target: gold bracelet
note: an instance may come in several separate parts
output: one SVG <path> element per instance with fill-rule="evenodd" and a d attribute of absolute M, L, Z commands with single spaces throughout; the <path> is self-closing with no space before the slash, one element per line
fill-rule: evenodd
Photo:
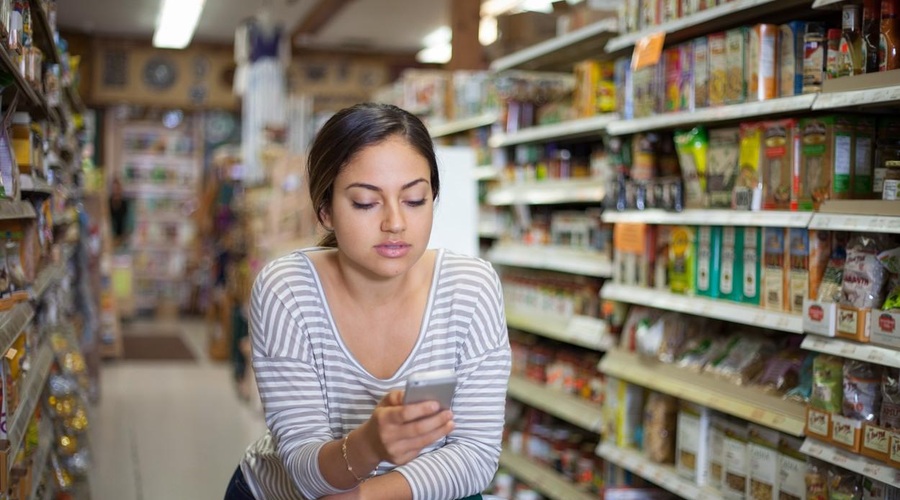
<path fill-rule="evenodd" d="M 375 470 L 372 471 L 368 476 L 364 477 L 360 477 L 354 472 L 353 468 L 350 463 L 348 456 L 348 442 L 351 431 L 344 436 L 341 447 L 343 459 L 344 459 L 348 472 L 353 476 L 356 481 L 360 483 L 374 476 Z"/>

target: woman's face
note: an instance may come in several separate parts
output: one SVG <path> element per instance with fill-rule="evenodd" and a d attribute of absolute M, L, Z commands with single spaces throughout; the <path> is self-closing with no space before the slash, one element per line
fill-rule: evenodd
<path fill-rule="evenodd" d="M 322 214 L 323 222 L 334 230 L 342 254 L 364 272 L 383 278 L 398 276 L 409 270 L 424 253 L 430 237 L 433 219 L 433 206 L 429 162 L 400 136 L 393 136 L 380 143 L 361 150 L 344 168 L 334 182 L 331 211 Z"/>

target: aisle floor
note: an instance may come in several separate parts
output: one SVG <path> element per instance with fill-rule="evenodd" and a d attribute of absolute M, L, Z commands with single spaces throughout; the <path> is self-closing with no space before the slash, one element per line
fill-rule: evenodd
<path fill-rule="evenodd" d="M 96 500 L 201 500 L 222 498 L 226 484 L 246 447 L 264 432 L 265 426 L 259 406 L 242 402 L 237 396 L 228 363 L 210 361 L 206 349 L 206 325 L 200 320 L 185 320 L 177 323 L 137 322 L 129 329 L 148 335 L 177 328 L 197 359 L 192 361 L 106 361 L 101 369 L 100 400 L 93 410 L 90 438 L 94 461 L 91 477 L 91 497 Z"/>

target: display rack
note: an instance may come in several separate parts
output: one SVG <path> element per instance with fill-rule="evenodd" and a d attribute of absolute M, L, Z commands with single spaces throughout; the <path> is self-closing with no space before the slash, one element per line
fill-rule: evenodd
<path fill-rule="evenodd" d="M 584 27 L 494 60 L 490 65 L 490 69 L 495 72 L 517 69 L 543 71 L 568 71 L 574 62 L 595 57 L 600 54 L 611 38 L 616 35 L 618 28 L 618 23 L 616 19 L 606 19 Z"/>
<path fill-rule="evenodd" d="M 553 500 L 591 500 L 596 499 L 596 495 L 586 492 L 572 484 L 568 479 L 548 467 L 533 462 L 527 458 L 502 450 L 499 461 L 500 467 L 506 469 L 516 477 L 527 483 L 541 494 Z"/>
<path fill-rule="evenodd" d="M 554 314 L 529 311 L 507 305 L 506 310 L 507 323 L 509 327 L 521 330 L 554 340 L 598 351 L 606 351 L 614 346 L 614 338 L 607 333 L 608 328 L 605 322 L 596 318 L 578 315 L 568 317 Z"/>
<path fill-rule="evenodd" d="M 600 203 L 605 196 L 606 186 L 602 180 L 587 178 L 575 178 L 573 179 L 558 179 L 503 185 L 488 193 L 488 203 L 495 206 L 506 206 L 518 204 L 535 205 L 575 203 Z"/>
<path fill-rule="evenodd" d="M 771 227 L 807 227 L 813 216 L 813 212 L 765 211 L 743 211 L 720 209 L 689 209 L 679 212 L 675 212 L 656 209 L 619 211 L 609 210 L 603 212 L 601 218 L 604 223 L 637 223 L 667 225 L 740 226 Z"/>
<path fill-rule="evenodd" d="M 893 234 L 900 233 L 900 217 L 896 216 L 880 216 L 845 214 L 837 214 L 817 213 L 813 216 L 809 225 L 810 229 L 841 231 L 853 231 L 870 232 L 891 233 Z"/>
<path fill-rule="evenodd" d="M 30 202 L 4 199 L 0 201 L 0 220 L 36 219 L 36 213 L 34 207 Z"/>
<path fill-rule="evenodd" d="M 39 443 L 38 448 L 34 453 L 32 477 L 33 485 L 28 499 L 38 499 L 38 491 L 43 479 L 49 459 L 52 448 L 55 442 L 53 429 L 49 419 L 41 419 L 39 426 Z M 48 482 L 47 489 L 52 489 Z"/>
<path fill-rule="evenodd" d="M 0 312 L 0 345 L 5 353 L 16 338 L 31 321 L 34 316 L 34 308 L 28 302 L 21 302 L 8 311 Z"/>
<path fill-rule="evenodd" d="M 614 53 L 632 48 L 641 40 L 656 33 L 665 32 L 666 44 L 671 44 L 693 38 L 702 35 L 740 25 L 753 19 L 780 12 L 785 12 L 801 7 L 811 5 L 811 0 L 737 0 L 731 2 L 720 4 L 702 11 L 674 20 L 631 33 L 624 34 L 611 39 L 604 49 L 608 53 Z"/>
<path fill-rule="evenodd" d="M 683 477 L 671 466 L 655 463 L 651 461 L 643 454 L 635 450 L 623 449 L 607 442 L 600 443 L 596 450 L 597 455 L 607 461 L 632 472 L 645 479 L 683 498 L 694 500 L 721 500 L 724 496 L 715 489 L 699 486 L 694 482 Z"/>
<path fill-rule="evenodd" d="M 491 136 L 488 143 L 492 148 L 497 148 L 529 143 L 533 143 L 557 140 L 583 139 L 595 136 L 599 139 L 600 135 L 605 131 L 608 125 L 615 122 L 618 115 L 611 113 L 552 124 L 534 126 L 522 129 L 516 132 L 504 133 L 496 133 Z"/>
<path fill-rule="evenodd" d="M 802 342 L 801 347 L 807 350 L 868 362 L 889 366 L 900 366 L 900 350 L 888 348 L 866 343 L 865 344 L 831 337 L 825 337 L 813 334 L 807 334 Z"/>
<path fill-rule="evenodd" d="M 601 406 L 599 405 L 531 381 L 525 378 L 514 375 L 509 379 L 508 395 L 514 399 L 552 415 L 560 419 L 575 425 L 583 429 L 598 433 L 602 430 Z"/>
<path fill-rule="evenodd" d="M 432 138 L 436 138 L 448 136 L 491 125 L 495 123 L 499 117 L 499 112 L 495 111 L 490 111 L 478 115 L 449 122 L 443 124 L 428 126 L 429 132 Z"/>
<path fill-rule="evenodd" d="M 49 343 L 45 341 L 37 352 L 31 364 L 27 376 L 24 380 L 24 386 L 20 393 L 20 401 L 15 413 L 10 420 L 7 429 L 10 446 L 9 457 L 15 457 L 19 451 L 29 423 L 39 402 L 48 378 L 54 358 L 54 354 Z M 9 463 L 10 469 L 13 463 Z M 9 469 L 5 472 L 9 475 Z"/>
<path fill-rule="evenodd" d="M 806 438 L 800 450 L 802 453 L 840 467 L 888 484 L 895 485 L 900 484 L 900 469 L 871 459 L 821 442 L 810 438 Z"/>
<path fill-rule="evenodd" d="M 804 432 L 806 406 L 801 404 L 786 400 L 779 396 L 751 387 L 737 385 L 729 381 L 716 378 L 712 375 L 692 371 L 620 350 L 613 350 L 606 353 L 600 364 L 600 369 L 604 374 L 705 406 L 742 419 L 769 427 L 794 436 L 802 436 Z"/>
<path fill-rule="evenodd" d="M 488 260 L 494 264 L 555 271 L 597 277 L 612 277 L 612 264 L 606 253 L 590 249 L 583 249 L 558 245 L 528 245 L 519 243 L 502 241 L 493 246 L 487 255 Z"/>
<path fill-rule="evenodd" d="M 802 318 L 800 314 L 767 310 L 760 307 L 721 300 L 717 300 L 694 296 L 676 294 L 668 291 L 614 283 L 606 283 L 600 292 L 602 299 L 618 301 L 727 321 L 747 325 L 800 334 L 803 333 Z"/>
<path fill-rule="evenodd" d="M 900 103 L 900 84 L 890 86 L 867 89 L 853 90 L 838 92 L 824 92 L 817 95 L 812 107 L 812 111 L 823 111 L 854 107 L 879 105 Z"/>
<path fill-rule="evenodd" d="M 811 109 L 816 99 L 816 94 L 805 94 L 796 96 L 778 98 L 762 101 L 703 108 L 692 111 L 662 113 L 657 115 L 629 120 L 619 120 L 610 122 L 606 128 L 611 135 L 623 135 L 655 130 L 691 127 L 697 125 L 722 124 L 744 120 L 807 111 Z"/>

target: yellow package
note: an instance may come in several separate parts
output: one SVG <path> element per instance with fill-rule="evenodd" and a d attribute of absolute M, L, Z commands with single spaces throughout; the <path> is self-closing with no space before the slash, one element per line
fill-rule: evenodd
<path fill-rule="evenodd" d="M 740 137 L 739 170 L 733 192 L 732 207 L 737 210 L 757 210 L 761 209 L 762 187 L 762 181 L 760 173 L 760 168 L 762 148 L 763 129 L 761 123 L 742 123 L 740 127 Z"/>

